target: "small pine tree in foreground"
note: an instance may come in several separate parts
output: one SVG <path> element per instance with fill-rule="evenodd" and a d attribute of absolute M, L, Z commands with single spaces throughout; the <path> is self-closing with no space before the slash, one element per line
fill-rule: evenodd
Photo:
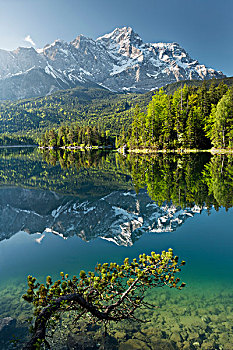
<path fill-rule="evenodd" d="M 49 345 L 46 339 L 46 331 L 51 321 L 58 319 L 63 312 L 75 311 L 77 314 L 76 320 L 83 318 L 96 322 L 100 322 L 106 325 L 112 321 L 117 322 L 127 319 L 132 319 L 137 320 L 135 314 L 136 310 L 149 306 L 145 299 L 145 293 L 149 288 L 166 286 L 173 288 L 181 289 L 186 285 L 174 276 L 185 263 L 184 261 L 178 262 L 178 257 L 173 255 L 173 250 L 169 249 L 167 252 L 163 251 L 160 255 L 153 252 L 149 255 L 143 254 L 131 262 L 126 258 L 121 266 L 116 263 L 109 263 L 97 264 L 94 272 L 90 272 L 80 271 L 79 277 L 75 276 L 69 278 L 68 274 L 61 273 L 61 279 L 53 282 L 50 276 L 47 277 L 45 285 L 38 283 L 35 277 L 28 276 L 28 288 L 27 292 L 23 297 L 26 301 L 32 304 L 34 308 L 34 316 L 35 320 L 31 338 L 23 349 L 40 349 L 42 345 Z"/>

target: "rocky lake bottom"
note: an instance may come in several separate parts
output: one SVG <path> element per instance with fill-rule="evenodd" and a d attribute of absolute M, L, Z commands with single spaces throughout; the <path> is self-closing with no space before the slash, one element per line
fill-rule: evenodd
<path fill-rule="evenodd" d="M 206 286 L 188 288 L 182 291 L 169 290 L 165 288 L 151 291 L 148 295 L 148 301 L 154 304 L 154 308 L 138 312 L 138 317 L 147 322 L 124 322 L 110 325 L 108 335 L 104 337 L 102 328 L 96 325 L 78 324 L 73 323 L 73 315 L 63 315 L 62 324 L 58 325 L 51 344 L 53 350 L 78 349 L 111 349 L 128 350 L 132 349 L 159 350 L 175 350 L 179 349 L 190 350 L 196 349 L 211 350 L 232 350 L 233 346 L 233 286 L 219 286 L 206 284 Z M 26 319 L 31 316 L 31 308 L 20 298 L 26 286 L 20 285 L 16 287 L 12 285 L 0 291 L 0 301 L 1 317 L 7 321 L 5 325 L 0 323 L 0 349 L 20 349 L 27 333 L 27 326 Z M 11 318 L 7 319 L 10 313 Z"/>

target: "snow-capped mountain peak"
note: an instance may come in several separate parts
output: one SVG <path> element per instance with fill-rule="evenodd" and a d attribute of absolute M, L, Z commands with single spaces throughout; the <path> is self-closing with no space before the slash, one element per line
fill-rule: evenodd
<path fill-rule="evenodd" d="M 125 27 L 121 28 L 117 28 L 112 32 L 103 36 L 98 38 L 96 42 L 100 42 L 107 50 L 109 50 L 115 55 L 119 54 L 120 55 L 127 56 L 131 58 L 141 53 L 140 52 L 139 47 L 143 44 L 142 40 L 139 35 L 135 33 L 131 27 Z"/>
<path fill-rule="evenodd" d="M 79 35 L 69 43 L 59 39 L 41 49 L 27 48 L 19 48 L 14 51 L 0 50 L 0 99 L 15 99 L 45 95 L 60 89 L 71 88 L 81 84 L 97 84 L 105 87 L 112 91 L 121 92 L 144 92 L 155 89 L 176 81 L 188 79 L 207 79 L 224 77 L 223 73 L 207 67 L 199 63 L 196 59 L 192 59 L 184 49 L 178 43 L 144 43 L 139 35 L 130 27 L 117 28 L 110 33 L 102 36 L 95 40 Z"/>
<path fill-rule="evenodd" d="M 91 44 L 91 45 L 95 44 L 95 41 L 92 39 L 85 36 L 81 34 L 82 35 L 78 35 L 70 44 L 74 46 L 74 47 L 78 49 L 81 47 L 79 46 L 83 44 L 83 43 L 87 44 Z"/>
<path fill-rule="evenodd" d="M 126 44 L 137 45 L 137 46 L 143 44 L 142 40 L 138 34 L 134 32 L 132 28 L 130 27 L 124 27 L 122 28 L 117 28 L 113 31 L 110 33 L 100 37 L 96 40 L 103 42 L 107 46 L 112 43 L 114 42 L 119 44 L 122 46 Z"/>

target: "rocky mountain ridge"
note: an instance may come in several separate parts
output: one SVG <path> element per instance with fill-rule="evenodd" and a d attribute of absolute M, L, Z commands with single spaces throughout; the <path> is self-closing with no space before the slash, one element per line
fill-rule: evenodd
<path fill-rule="evenodd" d="M 57 40 L 41 49 L 27 48 L 21 47 L 13 51 L 0 50 L 0 100 L 11 99 L 19 99 L 46 95 L 58 90 L 72 88 L 79 85 L 103 87 L 115 92 L 145 92 L 165 85 L 174 82 L 187 79 L 198 79 L 198 80 L 224 77 L 223 73 L 207 67 L 192 59 L 185 50 L 176 43 L 143 43 L 142 39 L 129 27 L 117 28 L 112 32 L 94 40 L 81 35 L 69 43 Z"/>

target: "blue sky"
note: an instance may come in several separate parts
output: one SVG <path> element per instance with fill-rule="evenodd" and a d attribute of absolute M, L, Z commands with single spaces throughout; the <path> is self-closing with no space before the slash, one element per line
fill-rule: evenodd
<path fill-rule="evenodd" d="M 14 49 L 20 46 L 30 46 L 30 37 L 38 48 L 42 47 L 58 38 L 70 41 L 80 34 L 96 39 L 98 36 L 108 33 L 117 27 L 130 26 L 140 35 L 144 42 L 178 42 L 192 57 L 212 68 L 223 71 L 227 76 L 233 76 L 233 0 L 112 0 L 11 0 L 0 0 L 0 48 L 7 49 Z M 23 40 L 30 35 L 29 41 Z"/>

